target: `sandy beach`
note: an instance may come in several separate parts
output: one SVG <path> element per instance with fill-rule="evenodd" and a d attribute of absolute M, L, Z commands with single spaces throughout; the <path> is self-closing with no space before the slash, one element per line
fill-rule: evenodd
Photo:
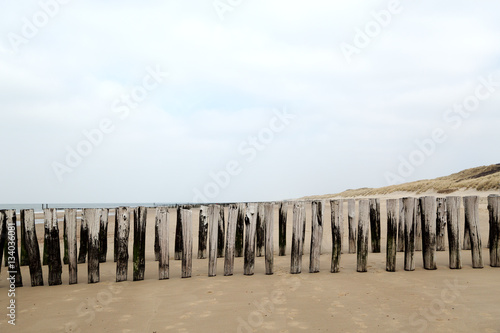
<path fill-rule="evenodd" d="M 278 230 L 275 222 L 275 275 L 265 276 L 264 257 L 256 258 L 255 275 L 243 276 L 243 258 L 235 258 L 235 276 L 223 277 L 223 258 L 218 259 L 218 273 L 216 277 L 207 277 L 208 260 L 193 259 L 193 277 L 188 279 L 180 279 L 181 261 L 173 261 L 174 227 L 172 220 L 169 227 L 170 241 L 170 280 L 158 281 L 158 263 L 154 261 L 154 229 L 155 209 L 148 209 L 146 253 L 146 272 L 144 281 L 132 282 L 132 262 L 129 263 L 128 282 L 115 283 L 116 266 L 113 260 L 114 217 L 109 218 L 107 262 L 100 265 L 101 283 L 87 285 L 87 264 L 78 265 L 78 285 L 68 285 L 68 268 L 63 266 L 63 285 L 48 287 L 47 282 L 48 266 L 43 266 L 45 286 L 31 288 L 28 267 L 22 267 L 24 287 L 16 289 L 16 326 L 7 324 L 8 288 L 6 268 L 2 266 L 0 286 L 1 332 L 268 332 L 467 332 L 474 331 L 487 333 L 500 332 L 500 289 L 498 285 L 500 270 L 489 266 L 489 253 L 486 247 L 488 231 L 487 193 L 475 192 L 480 195 L 480 222 L 484 269 L 472 269 L 470 251 L 462 251 L 462 270 L 448 269 L 448 251 L 436 253 L 437 271 L 423 270 L 421 252 L 416 252 L 416 271 L 406 272 L 403 268 L 403 253 L 398 253 L 396 273 L 385 272 L 386 211 L 384 199 L 391 197 L 398 198 L 408 194 L 398 193 L 381 197 L 382 253 L 369 253 L 367 273 L 356 273 L 356 254 L 347 254 L 347 236 L 345 231 L 340 273 L 330 274 L 331 246 L 330 206 L 326 204 L 320 273 L 308 274 L 311 219 L 311 204 L 306 205 L 307 219 L 302 274 L 294 275 L 289 274 L 292 221 L 291 205 L 288 214 L 287 237 L 287 257 L 277 257 Z M 194 254 L 197 250 L 198 210 L 193 209 Z M 38 237 L 43 248 L 43 225 L 37 225 Z M 344 202 L 344 224 L 347 231 L 347 210 Z M 451 195 L 471 195 L 470 191 Z M 461 220 L 463 232 L 463 206 Z M 275 221 L 279 214 L 275 208 Z"/>

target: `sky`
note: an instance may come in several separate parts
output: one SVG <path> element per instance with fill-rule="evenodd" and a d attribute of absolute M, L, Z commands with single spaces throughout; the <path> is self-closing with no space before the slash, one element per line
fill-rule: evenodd
<path fill-rule="evenodd" d="M 0 203 L 209 202 L 268 201 L 339 192 L 351 188 L 376 187 L 447 175 L 467 168 L 498 163 L 500 93 L 500 3 L 496 1 L 425 1 L 239 0 L 85 1 L 57 0 L 21 1 L 7 0 L 0 5 L 0 127 L 2 162 L 0 166 Z"/>

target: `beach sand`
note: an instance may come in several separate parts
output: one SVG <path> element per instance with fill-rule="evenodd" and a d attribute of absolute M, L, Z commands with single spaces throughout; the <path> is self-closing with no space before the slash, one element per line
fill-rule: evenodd
<path fill-rule="evenodd" d="M 0 332 L 254 332 L 467 332 L 500 332 L 500 269 L 489 267 L 489 255 L 487 247 L 488 216 L 485 193 L 479 193 L 483 198 L 480 204 L 480 221 L 484 269 L 472 269 L 470 251 L 462 251 L 462 270 L 448 269 L 448 251 L 437 253 L 437 270 L 427 271 L 423 269 L 421 252 L 416 252 L 416 271 L 409 272 L 403 271 L 403 253 L 397 253 L 397 272 L 391 273 L 385 271 L 386 212 L 385 199 L 381 200 L 382 253 L 368 253 L 368 273 L 356 273 L 356 254 L 347 254 L 347 206 L 344 202 L 344 252 L 341 259 L 341 272 L 330 274 L 331 247 L 330 206 L 326 205 L 320 273 L 308 274 L 309 259 L 311 211 L 308 203 L 305 247 L 302 274 L 294 275 L 289 274 L 292 221 L 292 211 L 290 206 L 287 229 L 287 257 L 277 257 L 278 241 L 277 209 L 275 213 L 275 275 L 265 275 L 264 257 L 256 258 L 255 275 L 243 276 L 243 258 L 235 258 L 235 276 L 223 277 L 223 257 L 218 260 L 218 276 L 208 278 L 208 260 L 197 260 L 198 209 L 193 209 L 193 277 L 188 279 L 180 278 L 181 262 L 173 260 L 175 210 L 171 210 L 170 239 L 170 280 L 158 281 L 158 263 L 154 261 L 154 209 L 148 210 L 146 254 L 146 272 L 144 281 L 132 282 L 132 262 L 129 263 L 128 282 L 115 283 L 116 266 L 113 260 L 113 244 L 114 216 L 109 219 L 107 262 L 100 265 L 101 283 L 87 285 L 87 264 L 78 265 L 78 285 L 68 285 L 68 268 L 63 266 L 63 285 L 48 287 L 47 282 L 48 268 L 44 266 L 44 286 L 31 288 L 28 267 L 22 267 L 24 287 L 16 289 L 16 327 L 7 324 L 8 289 L 6 268 L 2 266 L 0 286 Z M 43 225 L 37 225 L 38 238 L 43 242 Z M 463 206 L 460 226 L 463 233 Z M 129 246 L 130 260 L 133 246 Z M 129 239 L 133 240 L 133 228 Z M 395 193 L 394 198 L 402 196 Z M 462 195 L 471 193 L 453 193 Z"/>

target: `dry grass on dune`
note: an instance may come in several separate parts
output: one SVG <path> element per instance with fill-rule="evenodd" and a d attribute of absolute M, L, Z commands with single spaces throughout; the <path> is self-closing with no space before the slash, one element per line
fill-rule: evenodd
<path fill-rule="evenodd" d="M 417 194 L 429 191 L 434 191 L 441 194 L 448 194 L 457 191 L 471 189 L 481 191 L 500 190 L 500 163 L 488 166 L 483 166 L 469 169 L 447 176 L 441 177 L 431 180 L 422 180 L 396 185 L 378 188 L 369 188 L 351 189 L 340 193 L 334 194 L 315 196 L 310 196 L 302 199 L 320 199 L 334 197 L 352 197 L 361 196 L 382 195 L 397 192 L 413 192 Z"/>

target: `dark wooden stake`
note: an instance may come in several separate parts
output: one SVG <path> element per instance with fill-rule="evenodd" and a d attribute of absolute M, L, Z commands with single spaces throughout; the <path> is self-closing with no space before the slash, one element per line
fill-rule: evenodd
<path fill-rule="evenodd" d="M 26 246 L 26 230 L 24 220 L 21 216 L 20 227 L 20 266 L 28 266 L 29 264 L 29 260 L 27 251 Z"/>
<path fill-rule="evenodd" d="M 367 272 L 368 248 L 369 241 L 368 237 L 370 225 L 370 205 L 369 200 L 365 199 L 359 200 L 358 209 L 359 209 L 358 216 L 357 244 L 357 272 Z"/>
<path fill-rule="evenodd" d="M 256 257 L 261 257 L 264 255 L 265 249 L 265 225 L 264 208 L 264 204 L 256 204 L 257 208 L 257 212 L 256 233 Z"/>
<path fill-rule="evenodd" d="M 305 218 L 305 208 L 303 202 L 295 202 L 293 206 L 293 222 L 292 237 L 291 260 L 291 268 L 290 270 L 291 274 L 300 274 L 302 266 L 302 255 L 301 251 L 302 245 L 303 221 Z"/>
<path fill-rule="evenodd" d="M 105 208 L 101 210 L 100 222 L 99 229 L 99 262 L 102 263 L 106 262 L 108 243 L 107 245 L 108 223 L 109 213 L 109 209 Z"/>
<path fill-rule="evenodd" d="M 436 198 L 433 196 L 427 196 L 419 198 L 421 210 L 421 221 L 422 225 L 421 228 L 422 232 L 423 252 L 422 251 L 423 259 L 423 265 L 424 269 L 430 270 L 434 270 L 437 268 L 435 259 L 436 245 L 436 218 L 437 214 L 436 203 Z"/>
<path fill-rule="evenodd" d="M 156 207 L 156 213 L 155 224 L 158 228 L 158 236 L 159 258 L 159 280 L 169 279 L 169 233 L 168 235 L 169 227 L 169 213 L 167 207 Z"/>
<path fill-rule="evenodd" d="M 493 210 L 493 208 L 492 203 L 494 206 L 495 199 L 492 198 L 499 196 L 496 194 L 490 194 L 488 197 L 488 206 L 487 206 L 489 214 L 489 223 L 490 221 L 489 229 L 488 240 L 487 244 L 487 248 L 490 249 L 490 246 L 494 232 L 494 226 L 491 225 L 491 224 L 494 219 Z M 491 256 L 490 259 L 491 261 Z M 0 261 L 1 263 L 1 259 Z"/>
<path fill-rule="evenodd" d="M 233 275 L 234 267 L 235 244 L 236 232 L 236 227 L 238 215 L 238 206 L 235 204 L 230 204 L 228 210 L 228 220 L 226 242 L 225 250 L 224 273 L 225 276 L 229 276 Z"/>
<path fill-rule="evenodd" d="M 85 210 L 83 210 L 83 215 L 81 220 L 80 237 L 80 248 L 79 252 L 78 261 L 79 264 L 87 262 L 86 261 L 86 260 L 88 249 L 88 241 L 89 237 L 88 230 L 88 219 L 85 214 Z"/>
<path fill-rule="evenodd" d="M 181 213 L 182 207 L 178 205 L 177 209 L 176 230 L 175 234 L 174 255 L 174 260 L 181 260 L 182 258 L 183 239 L 182 234 L 182 230 Z"/>
<path fill-rule="evenodd" d="M 488 198 L 489 222 L 489 241 L 490 245 L 489 249 L 490 257 L 490 267 L 500 267 L 500 197 L 490 195 Z"/>
<path fill-rule="evenodd" d="M 238 213 L 236 230 L 235 243 L 235 257 L 243 257 L 244 243 L 244 227 L 245 223 L 246 205 L 242 203 L 238 204 Z"/>
<path fill-rule="evenodd" d="M 414 213 L 414 218 L 415 240 L 415 251 L 422 251 L 422 222 L 421 218 L 422 214 L 422 207 L 421 207 L 419 198 L 415 198 Z"/>
<path fill-rule="evenodd" d="M 46 209 L 44 209 L 44 244 L 42 258 L 42 265 L 48 265 L 48 254 L 49 232 L 50 234 L 49 228 L 49 224 L 51 216 L 50 217 L 50 213 L 51 212 Z"/>
<path fill-rule="evenodd" d="M 322 201 L 313 201 L 311 207 L 312 212 L 311 231 L 310 261 L 309 270 L 310 273 L 316 273 L 320 271 L 320 247 L 321 241 L 320 226 L 322 226 L 323 222 L 322 205 Z"/>
<path fill-rule="evenodd" d="M 217 241 L 218 245 L 217 246 L 217 256 L 218 258 L 222 258 L 224 256 L 224 252 L 225 228 L 224 206 L 221 205 L 220 207 L 218 221 L 218 236 Z"/>
<path fill-rule="evenodd" d="M 77 214 L 76 209 L 66 209 L 65 212 L 64 218 L 67 237 L 68 251 L 68 260 L 69 280 L 69 284 L 77 284 L 78 280 L 77 270 L 78 272 L 77 257 Z"/>
<path fill-rule="evenodd" d="M 398 199 L 389 199 L 386 201 L 387 213 L 387 234 L 386 257 L 386 271 L 391 272 L 395 272 L 396 270 L 397 239 L 398 223 Z"/>
<path fill-rule="evenodd" d="M 436 219 L 436 251 L 445 251 L 445 235 L 447 222 L 446 213 L 446 202 L 445 198 L 437 198 L 436 201 L 437 206 Z"/>
<path fill-rule="evenodd" d="M 468 215 L 465 211 L 469 208 L 471 208 L 465 205 L 466 200 L 464 196 L 463 201 L 464 199 L 464 215 L 465 213 L 464 224 L 464 235 L 463 239 L 462 250 L 471 250 L 471 239 L 470 222 L 468 216 Z"/>
<path fill-rule="evenodd" d="M 411 197 L 404 197 L 403 201 L 405 220 L 405 253 L 404 257 L 405 259 L 404 266 L 404 270 L 409 271 L 414 271 L 415 269 L 414 255 L 415 249 L 415 205 L 416 199 Z"/>
<path fill-rule="evenodd" d="M 398 219 L 398 237 L 397 252 L 404 252 L 405 248 L 404 242 L 405 236 L 405 218 L 403 200 L 401 197 L 398 201 L 399 208 L 398 209 L 398 213 L 399 218 Z"/>
<path fill-rule="evenodd" d="M 69 256 L 68 251 L 69 251 L 68 247 L 67 222 L 66 217 L 65 215 L 63 222 L 63 244 L 64 248 L 63 263 L 64 265 L 68 265 L 69 263 Z"/>
<path fill-rule="evenodd" d="M 145 207 L 137 207 L 134 211 L 134 234 L 133 257 L 134 266 L 133 275 L 133 281 L 139 281 L 144 280 L 145 266 L 145 254 L 146 232 L 147 210 Z"/>
<path fill-rule="evenodd" d="M 257 205 L 253 203 L 248 203 L 247 208 L 245 219 L 245 244 L 244 267 L 244 275 L 254 275 L 255 253 L 256 229 L 257 211 Z"/>
<path fill-rule="evenodd" d="M 182 278 L 190 278 L 192 274 L 192 244 L 193 240 L 192 229 L 192 213 L 190 209 L 181 209 L 180 214 L 181 218 L 182 234 L 182 275 L 181 273 Z"/>
<path fill-rule="evenodd" d="M 343 217 L 343 200 L 330 200 L 331 214 L 331 219 L 332 241 L 332 250 L 331 269 L 331 273 L 338 273 L 340 270 L 340 264 L 342 245 L 342 235 L 341 228 Z"/>
<path fill-rule="evenodd" d="M 199 219 L 198 245 L 198 250 L 197 259 L 207 259 L 207 250 L 208 228 L 209 223 L 208 212 L 208 206 L 200 206 Z"/>
<path fill-rule="evenodd" d="M 84 209 L 84 214 L 87 218 L 89 231 L 88 258 L 88 284 L 98 283 L 100 279 L 99 261 L 100 257 L 99 240 L 101 213 L 101 209 Z"/>
<path fill-rule="evenodd" d="M 119 241 L 118 236 L 118 220 L 119 220 L 118 216 L 119 212 L 119 208 L 116 208 L 115 211 L 115 215 L 114 234 L 114 262 L 117 262 L 118 254 L 118 245 Z"/>
<path fill-rule="evenodd" d="M 285 256 L 286 254 L 286 228 L 287 222 L 288 204 L 284 202 L 280 202 L 279 213 L 279 256 Z"/>
<path fill-rule="evenodd" d="M 219 218 L 221 206 L 217 205 L 211 205 L 209 208 L 209 255 L 208 272 L 208 276 L 211 277 L 216 276 L 217 268 L 217 264 L 219 225 Z"/>
<path fill-rule="evenodd" d="M 6 244 L 7 252 L 5 259 L 8 264 L 9 275 L 14 274 L 15 276 L 15 287 L 21 287 L 23 286 L 21 270 L 20 269 L 20 264 L 18 246 L 18 240 L 17 221 L 16 210 L 4 210 L 7 232 L 7 240 Z"/>
<path fill-rule="evenodd" d="M 48 235 L 48 261 L 49 271 L 48 282 L 49 286 L 58 285 L 62 284 L 61 274 L 62 276 L 62 267 L 58 225 L 57 212 L 55 209 L 45 209 L 45 217 L 48 221 L 49 234 Z"/>
<path fill-rule="evenodd" d="M 357 226 L 355 216 L 355 203 L 356 203 L 355 199 L 349 199 L 347 200 L 348 204 L 348 217 L 349 239 L 349 246 L 348 253 L 352 254 L 356 253 Z"/>
<path fill-rule="evenodd" d="M 369 199 L 370 211 L 370 226 L 371 244 L 371 248 L 373 253 L 381 253 L 381 248 L 380 244 L 381 240 L 380 212 L 380 199 Z"/>
<path fill-rule="evenodd" d="M 266 275 L 272 275 L 274 272 L 274 203 L 265 204 L 265 262 Z"/>
<path fill-rule="evenodd" d="M 306 219 L 305 210 L 304 213 L 302 221 L 302 235 L 300 251 L 300 255 L 302 256 L 304 252 L 305 241 L 306 225 Z M 306 203 L 304 203 L 304 211 L 305 209 Z"/>
<path fill-rule="evenodd" d="M 116 249 L 117 251 L 116 256 L 117 260 L 116 269 L 116 282 L 127 281 L 128 266 L 128 262 L 129 258 L 128 248 L 130 229 L 130 217 L 131 213 L 128 207 L 119 207 L 116 212 L 117 226 L 117 244 Z"/>
<path fill-rule="evenodd" d="M 32 287 L 40 286 L 44 286 L 43 279 L 42 268 L 39 247 L 36 233 L 35 222 L 35 217 L 34 212 L 31 208 L 26 210 L 21 210 L 20 214 L 21 222 L 25 229 L 25 234 L 26 248 L 29 265 L 30 274 Z"/>
<path fill-rule="evenodd" d="M 7 247 L 7 233 L 8 235 L 7 228 L 5 212 L 4 210 L 0 210 L 0 271 L 1 273 L 2 262 L 2 258 L 4 255 L 4 251 L 5 253 L 5 262 L 8 263 L 7 256 L 8 258 Z"/>
<path fill-rule="evenodd" d="M 448 234 L 449 256 L 449 265 L 450 269 L 462 269 L 461 261 L 460 242 L 459 243 L 460 233 L 459 223 L 460 203 L 460 197 L 450 196 L 446 197 L 447 215 L 447 230 Z"/>
<path fill-rule="evenodd" d="M 483 268 L 482 251 L 482 244 L 479 223 L 479 196 L 467 196 L 463 198 L 464 202 L 465 224 L 469 226 L 469 231 L 470 243 L 472 259 L 472 268 Z"/>

